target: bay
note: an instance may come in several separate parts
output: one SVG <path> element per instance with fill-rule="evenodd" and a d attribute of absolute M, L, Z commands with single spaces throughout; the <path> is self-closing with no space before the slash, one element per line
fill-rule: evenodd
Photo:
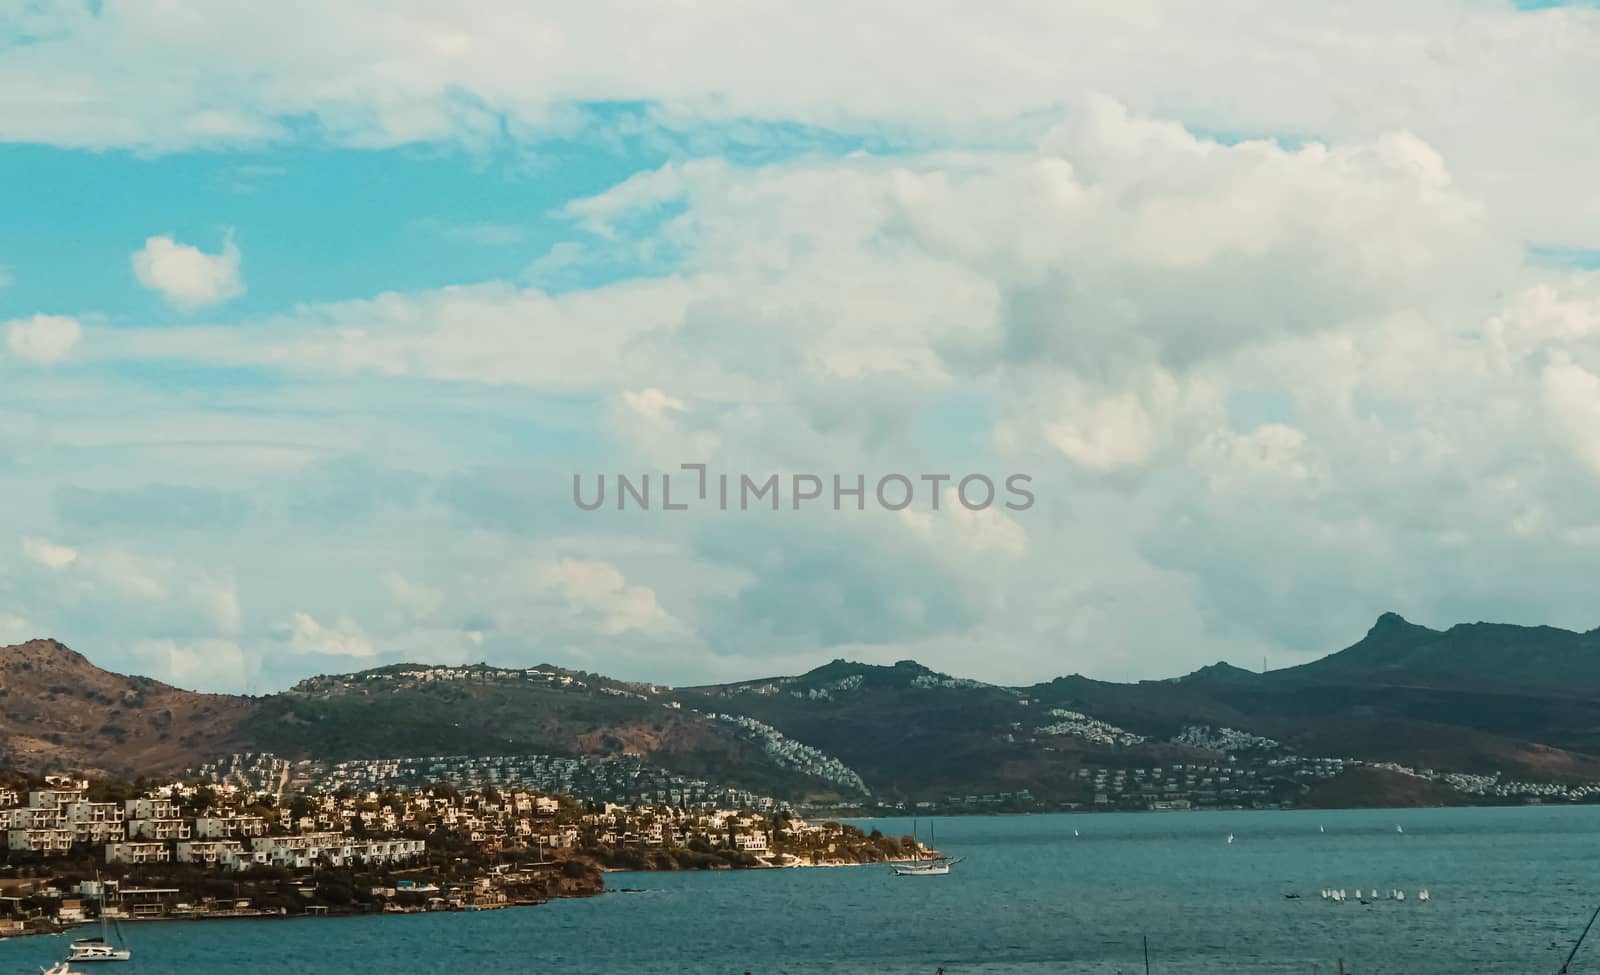
<path fill-rule="evenodd" d="M 1148 938 L 1152 973 L 1333 973 L 1340 958 L 1347 972 L 1419 975 L 1557 970 L 1600 899 L 1600 806 L 1420 810 L 1156 813 L 944 818 L 933 821 L 938 847 L 965 859 L 946 877 L 897 878 L 884 866 L 707 873 L 613 873 L 607 886 L 641 891 L 493 912 L 342 919 L 127 924 L 135 961 L 110 967 L 119 975 L 399 972 L 560 972 L 566 975 L 901 973 L 1142 973 L 1142 939 Z M 64 956 L 68 937 L 16 939 L 0 946 L 0 972 L 31 973 Z M 1357 889 L 1406 890 L 1407 900 L 1356 904 Z M 1572 971 L 1600 973 L 1599 939 L 1579 954 Z M 911 832 L 908 820 L 859 821 L 895 835 Z M 1352 898 L 1341 905 L 1320 898 L 1322 888 L 1344 888 Z"/>

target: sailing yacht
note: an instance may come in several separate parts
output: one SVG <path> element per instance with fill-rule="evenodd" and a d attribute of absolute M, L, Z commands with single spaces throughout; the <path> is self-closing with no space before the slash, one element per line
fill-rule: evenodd
<path fill-rule="evenodd" d="M 99 937 L 88 938 L 75 941 L 70 944 L 68 962 L 91 962 L 126 961 L 131 958 L 131 951 L 125 947 L 113 946 L 108 938 L 108 919 L 105 907 L 105 890 L 96 875 L 96 883 L 100 893 L 100 913 L 101 933 Z M 120 925 L 117 930 L 120 936 Z"/>
<path fill-rule="evenodd" d="M 926 863 L 903 864 L 894 866 L 893 871 L 895 876 L 937 876 L 948 875 L 953 865 L 960 862 L 964 858 L 949 858 L 940 856 Z M 933 841 L 933 830 L 930 822 L 930 847 Z"/>
<path fill-rule="evenodd" d="M 68 962 L 64 961 L 55 964 L 48 969 L 41 969 L 42 975 L 82 975 L 82 973 L 72 971 L 69 966 Z"/>

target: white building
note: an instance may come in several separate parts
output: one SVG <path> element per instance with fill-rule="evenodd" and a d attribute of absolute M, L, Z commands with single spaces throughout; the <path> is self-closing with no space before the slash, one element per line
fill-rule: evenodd
<path fill-rule="evenodd" d="M 64 807 L 66 822 L 73 826 L 83 823 L 121 823 L 125 820 L 124 808 L 115 802 L 98 803 L 94 802 L 80 801 L 69 804 Z"/>
<path fill-rule="evenodd" d="M 138 842 L 127 841 L 108 844 L 106 848 L 106 863 L 144 864 L 149 863 L 166 863 L 171 861 L 171 852 L 167 844 L 162 842 Z"/>
<path fill-rule="evenodd" d="M 176 803 L 166 799 L 139 798 L 125 801 L 125 817 L 130 820 L 136 819 L 157 820 L 173 820 L 179 818 L 179 811 Z"/>
<path fill-rule="evenodd" d="M 268 825 L 263 818 L 250 816 L 226 816 L 224 817 L 198 817 L 194 823 L 194 837 L 201 839 L 222 839 L 264 836 Z"/>
<path fill-rule="evenodd" d="M 767 837 L 763 832 L 737 834 L 734 838 L 736 849 L 743 852 L 758 853 L 765 853 L 768 849 Z"/>
<path fill-rule="evenodd" d="M 254 859 L 238 839 L 183 841 L 176 844 L 176 862 L 219 866 L 229 869 L 239 869 L 254 862 Z"/>
<path fill-rule="evenodd" d="M 191 838 L 192 828 L 188 821 L 177 819 L 149 819 L 139 818 L 128 820 L 126 824 L 127 836 L 131 839 L 141 839 L 154 841 L 177 840 L 186 840 Z"/>
<path fill-rule="evenodd" d="M 74 834 L 71 830 L 56 828 L 15 828 L 8 831 L 8 849 L 17 852 L 34 852 L 52 854 L 70 852 L 74 842 Z"/>

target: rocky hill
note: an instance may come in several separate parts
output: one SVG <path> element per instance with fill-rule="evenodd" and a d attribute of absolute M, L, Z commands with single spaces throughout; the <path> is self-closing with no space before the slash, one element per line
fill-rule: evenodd
<path fill-rule="evenodd" d="M 242 728 L 258 707 L 249 698 L 188 692 L 144 677 L 119 675 L 97 668 L 83 656 L 52 640 L 39 640 L 0 649 L 0 764 L 36 771 L 72 770 L 95 774 L 125 775 L 180 769 L 197 757 L 247 745 Z"/>

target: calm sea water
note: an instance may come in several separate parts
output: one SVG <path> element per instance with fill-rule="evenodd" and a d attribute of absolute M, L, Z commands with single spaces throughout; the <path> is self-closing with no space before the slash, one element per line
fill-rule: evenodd
<path fill-rule="evenodd" d="M 967 859 L 945 878 L 896 878 L 884 867 L 725 873 L 611 874 L 607 884 L 644 890 L 499 912 L 348 919 L 127 925 L 136 960 L 114 967 L 119 975 L 523 972 L 599 975 L 670 973 L 928 973 L 1129 973 L 1142 971 L 1141 937 L 1148 936 L 1153 973 L 1333 972 L 1338 958 L 1354 974 L 1555 972 L 1600 898 L 1600 807 L 1396 811 L 1121 814 L 939 819 L 934 826 L 939 847 Z M 64 955 L 67 938 L 31 938 L 0 944 L 0 973 L 30 973 Z M 1405 889 L 1407 901 L 1333 904 L 1320 899 L 1322 887 Z M 1600 973 L 1599 938 L 1580 953 L 1572 971 Z M 887 832 L 910 832 L 908 819 L 872 822 Z M 1434 900 L 1418 904 L 1414 892 L 1426 885 Z"/>

